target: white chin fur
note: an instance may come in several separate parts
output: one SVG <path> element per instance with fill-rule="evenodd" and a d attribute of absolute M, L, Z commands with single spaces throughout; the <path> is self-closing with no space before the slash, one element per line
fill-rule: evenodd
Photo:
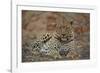
<path fill-rule="evenodd" d="M 65 38 L 60 39 L 63 41 L 67 41 L 67 39 Z"/>

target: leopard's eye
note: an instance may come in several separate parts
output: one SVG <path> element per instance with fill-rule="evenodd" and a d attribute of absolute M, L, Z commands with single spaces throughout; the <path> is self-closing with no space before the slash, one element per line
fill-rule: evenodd
<path fill-rule="evenodd" d="M 67 39 L 66 37 L 67 41 L 69 40 L 68 36 Z"/>
<path fill-rule="evenodd" d="M 45 38 L 46 37 L 43 37 L 43 41 Z"/>
<path fill-rule="evenodd" d="M 48 37 L 45 36 L 44 38 L 46 39 Z"/>
<path fill-rule="evenodd" d="M 46 35 L 49 36 L 49 34 Z"/>

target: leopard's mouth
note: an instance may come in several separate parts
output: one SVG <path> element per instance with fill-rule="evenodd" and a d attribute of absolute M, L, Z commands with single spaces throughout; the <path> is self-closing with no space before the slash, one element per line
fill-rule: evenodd
<path fill-rule="evenodd" d="M 68 41 L 69 40 L 68 36 L 61 36 L 61 40 L 64 41 Z"/>
<path fill-rule="evenodd" d="M 61 39 L 60 37 L 60 42 L 67 43 L 71 42 L 72 40 L 73 42 L 73 38 L 63 37 Z"/>

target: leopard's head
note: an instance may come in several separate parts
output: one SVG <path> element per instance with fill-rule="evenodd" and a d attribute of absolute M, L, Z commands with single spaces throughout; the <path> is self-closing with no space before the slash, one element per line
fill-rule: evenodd
<path fill-rule="evenodd" d="M 57 32 L 56 30 L 56 34 L 55 38 L 59 40 L 59 41 L 63 43 L 67 43 L 73 40 L 74 39 L 74 35 L 73 30 L 71 26 L 72 25 L 68 25 L 64 24 L 59 26 Z"/>

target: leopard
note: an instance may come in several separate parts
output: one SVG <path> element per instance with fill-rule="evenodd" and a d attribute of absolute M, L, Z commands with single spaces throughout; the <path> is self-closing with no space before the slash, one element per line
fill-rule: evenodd
<path fill-rule="evenodd" d="M 41 33 L 43 32 L 37 33 L 40 35 L 37 35 L 37 39 L 32 42 L 31 45 L 33 49 L 33 54 L 35 50 L 36 51 L 41 55 L 44 56 L 49 56 L 53 58 L 54 59 L 60 59 L 64 58 L 69 59 L 79 59 L 80 56 L 79 55 L 75 49 L 76 48 L 75 43 L 74 37 L 74 33 L 72 25 L 72 22 L 70 22 L 66 21 L 66 18 L 62 24 L 56 23 L 54 24 L 56 24 L 55 27 L 55 31 L 51 32 L 52 33 L 48 32 L 45 32 Z M 77 56 L 74 56 L 75 55 Z"/>

